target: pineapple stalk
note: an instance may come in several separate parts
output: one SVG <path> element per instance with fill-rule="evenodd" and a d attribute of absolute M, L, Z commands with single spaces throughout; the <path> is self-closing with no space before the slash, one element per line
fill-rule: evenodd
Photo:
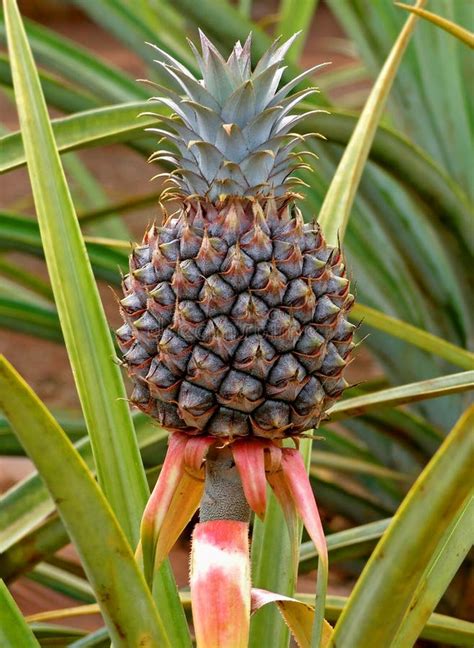
<path fill-rule="evenodd" d="M 200 504 L 199 523 L 194 530 L 191 557 L 191 576 L 190 580 L 193 615 L 197 646 L 204 648 L 244 648 L 248 646 L 251 592 L 249 548 L 248 544 L 250 508 L 246 498 L 239 473 L 230 448 L 219 449 L 214 446 L 210 450 L 205 461 L 205 490 Z"/>
<path fill-rule="evenodd" d="M 250 519 L 250 508 L 246 499 L 239 473 L 230 448 L 220 449 L 213 448 L 207 456 L 205 465 L 206 473 L 204 494 L 201 501 L 199 515 L 200 523 L 215 520 L 235 520 L 248 523 Z"/>

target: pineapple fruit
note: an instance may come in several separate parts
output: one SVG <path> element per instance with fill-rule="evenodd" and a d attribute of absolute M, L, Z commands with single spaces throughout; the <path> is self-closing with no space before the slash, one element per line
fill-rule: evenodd
<path fill-rule="evenodd" d="M 234 439 L 249 437 L 272 439 L 295 437 L 316 426 L 347 385 L 343 375 L 351 349 L 354 326 L 346 320 L 353 301 L 340 248 L 327 246 L 317 223 L 306 224 L 295 202 L 298 179 L 290 174 L 302 164 L 302 154 L 293 151 L 303 138 L 291 129 L 309 113 L 292 113 L 296 105 L 315 90 L 304 90 L 288 96 L 291 90 L 315 69 L 309 70 L 280 88 L 284 56 L 292 41 L 281 44 L 276 40 L 252 71 L 250 55 L 251 40 L 237 44 L 226 61 L 212 43 L 201 33 L 201 55 L 191 44 L 202 75 L 202 81 L 160 49 L 158 61 L 174 89 L 160 87 L 158 101 L 172 110 L 171 117 L 161 117 L 164 128 L 153 129 L 176 146 L 176 154 L 160 150 L 152 159 L 169 161 L 177 167 L 169 176 L 169 194 L 180 206 L 160 227 L 153 224 L 131 254 L 129 274 L 124 277 L 121 310 L 125 324 L 116 332 L 125 365 L 134 384 L 131 401 L 169 431 Z"/>

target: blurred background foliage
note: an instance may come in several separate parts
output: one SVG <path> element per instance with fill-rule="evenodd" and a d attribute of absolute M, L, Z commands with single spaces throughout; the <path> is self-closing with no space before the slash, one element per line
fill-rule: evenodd
<path fill-rule="evenodd" d="M 468 404 L 472 374 L 466 371 L 451 383 L 443 377 L 473 368 L 473 293 L 472 289 L 474 86 L 468 82 L 473 52 L 455 37 L 421 19 L 401 63 L 362 178 L 343 243 L 358 299 L 359 340 L 363 341 L 352 367 L 353 386 L 346 398 L 362 397 L 389 387 L 408 385 L 398 408 L 362 406 L 358 416 L 344 416 L 344 401 L 337 416 L 319 431 L 326 441 L 313 444 L 311 475 L 329 535 L 333 533 L 335 548 L 331 554 L 333 592 L 347 592 L 409 488 Z M 229 2 L 225 0 L 68 0 L 26 0 L 19 2 L 49 108 L 73 199 L 111 327 L 118 323 L 115 299 L 108 286 L 116 287 L 127 264 L 129 241 L 139 239 L 146 223 L 159 217 L 160 184 L 147 180 L 160 170 L 146 166 L 146 159 L 158 145 L 144 130 L 145 121 L 136 117 L 153 91 L 135 78 L 161 80 L 147 41 L 158 44 L 185 64 L 193 66 L 186 36 L 194 40 L 199 26 L 227 53 L 234 42 L 253 32 L 256 59 L 276 35 L 304 31 L 290 52 L 287 75 L 326 60 L 333 61 L 314 80 L 321 90 L 314 102 L 331 113 L 316 115 L 303 127 L 327 137 L 309 140 L 311 150 L 318 155 L 311 172 L 301 171 L 304 216 L 316 216 L 368 93 L 406 19 L 406 13 L 387 0 L 298 0 Z M 43 258 L 43 248 L 25 168 L 12 91 L 12 76 L 5 48 L 5 24 L 0 22 L 1 177 L 0 238 L 0 344 L 91 463 L 91 454 L 65 354 L 61 328 Z M 35 475 L 24 480 L 0 499 L 0 515 L 8 531 L 0 559 L 0 575 L 13 579 L 25 572 L 28 578 L 87 603 L 94 600 L 79 566 L 55 552 L 68 543 L 67 535 L 42 484 Z M 439 611 L 468 619 L 474 590 L 474 569 L 468 556 L 442 600 Z M 165 448 L 166 436 L 137 414 L 134 423 L 149 482 L 154 483 Z M 471 0 L 429 0 L 428 9 L 471 31 L 474 26 L 474 9 Z M 10 471 L 6 457 L 21 457 L 23 451 L 5 419 L 0 419 L 0 462 Z M 301 574 L 315 566 L 311 546 L 302 546 Z M 188 560 L 178 553 L 175 559 L 179 583 L 184 584 Z M 410 384 L 430 380 L 421 387 L 416 399 Z M 448 394 L 437 398 L 437 385 Z"/>

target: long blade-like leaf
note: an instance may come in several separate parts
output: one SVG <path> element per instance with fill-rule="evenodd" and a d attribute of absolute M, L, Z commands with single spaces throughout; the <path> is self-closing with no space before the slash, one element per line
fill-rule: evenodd
<path fill-rule="evenodd" d="M 287 54 L 286 59 L 293 62 L 297 62 L 303 50 L 307 34 L 311 26 L 312 20 L 315 14 L 318 0 L 280 0 L 279 19 L 275 29 L 275 36 L 281 36 L 285 40 L 289 39 L 297 32 L 302 32 L 293 44 Z"/>
<path fill-rule="evenodd" d="M 53 75 L 41 69 L 39 71 L 40 79 L 43 91 L 48 104 L 57 108 L 67 113 L 90 109 L 98 106 L 101 103 L 85 92 L 78 90 L 75 86 L 70 83 L 65 82 Z M 12 86 L 11 70 L 7 54 L 0 53 L 0 82 L 6 86 Z"/>
<path fill-rule="evenodd" d="M 17 648 L 20 646 L 23 648 L 39 648 L 40 645 L 23 618 L 14 600 L 3 581 L 0 580 L 0 645 L 4 648 Z"/>
<path fill-rule="evenodd" d="M 111 107 L 93 109 L 53 121 L 53 131 L 58 150 L 62 152 L 86 147 L 95 144 L 101 144 L 127 140 L 145 136 L 144 129 L 156 123 L 157 118 L 147 116 L 137 117 L 144 110 L 149 109 L 151 105 L 143 103 L 129 103 Z M 1 138 L 2 152 L 2 160 L 0 164 L 0 173 L 25 164 L 26 159 L 21 134 L 16 132 Z"/>
<path fill-rule="evenodd" d="M 39 474 L 34 472 L 0 497 L 0 553 L 4 552 L 10 547 L 14 545 L 16 541 L 24 536 L 55 510 L 55 505 Z M 76 444 L 76 450 L 89 469 L 93 469 L 93 459 L 89 440 L 87 436 Z"/>
<path fill-rule="evenodd" d="M 319 222 L 329 243 L 334 245 L 338 244 L 338 237 L 343 238 L 359 183 L 370 149 L 374 136 L 383 113 L 390 89 L 413 30 L 416 20 L 415 16 L 410 16 L 392 49 L 380 73 L 368 98 L 349 143 L 344 153 L 330 187 L 325 197 L 319 216 Z M 425 0 L 418 0 L 418 6 L 423 5 Z"/>
<path fill-rule="evenodd" d="M 402 648 L 413 645 L 422 631 L 430 615 L 435 608 L 472 547 L 474 535 L 474 497 L 469 497 L 465 507 L 449 527 L 440 544 L 442 548 L 427 568 L 424 576 L 421 580 L 399 632 L 393 644 L 393 648 Z"/>
<path fill-rule="evenodd" d="M 108 648 L 110 644 L 110 639 L 107 632 L 107 628 L 101 628 L 70 644 L 70 648 Z"/>
<path fill-rule="evenodd" d="M 53 295 L 49 284 L 34 273 L 24 269 L 21 265 L 12 262 L 0 256 L 0 274 L 9 279 L 16 284 L 21 286 L 41 297 L 41 301 L 49 305 L 53 300 Z"/>
<path fill-rule="evenodd" d="M 31 532 L 19 540 L 10 547 L 0 554 L 0 576 L 7 581 L 13 580 L 23 573 L 28 571 L 34 567 L 37 563 L 48 558 L 71 541 L 60 519 L 57 515 L 53 515 L 42 522 Z"/>
<path fill-rule="evenodd" d="M 453 22 L 442 17 L 432 12 L 402 3 L 396 2 L 395 5 L 399 7 L 415 14 L 420 17 L 425 19 L 440 28 L 443 29 L 460 40 L 474 50 L 474 34 Z"/>
<path fill-rule="evenodd" d="M 471 218 L 472 204 L 461 186 L 428 154 L 399 131 L 384 124 L 380 124 L 375 134 L 369 154 L 371 160 L 375 162 L 423 198 L 429 208 L 435 211 L 440 217 L 449 219 L 449 223 L 454 226 L 462 238 Z M 331 115 L 321 114 L 304 121 L 304 127 L 309 131 L 321 132 L 331 142 L 345 146 L 349 141 L 357 123 L 358 115 L 331 108 Z"/>
<path fill-rule="evenodd" d="M 28 579 L 41 584 L 60 593 L 64 594 L 69 597 L 85 603 L 94 603 L 96 599 L 93 591 L 86 579 L 69 572 L 61 568 L 46 562 L 44 562 L 37 565 L 27 576 Z"/>
<path fill-rule="evenodd" d="M 83 637 L 86 633 L 83 631 L 76 628 L 66 627 L 65 625 L 61 625 L 49 623 L 31 623 L 29 626 L 35 636 L 42 645 L 59 645 L 69 645 L 76 640 Z"/>
<path fill-rule="evenodd" d="M 34 472 L 23 479 L 0 497 L 0 552 L 4 551 L 14 544 L 16 540 L 23 537 L 40 523 L 45 517 L 55 512 L 55 505 L 37 472 Z M 140 415 L 139 419 L 135 419 L 135 424 L 138 442 L 141 452 L 151 448 L 156 461 L 160 462 L 160 446 L 164 457 L 168 433 L 154 425 L 150 424 Z M 89 437 L 79 439 L 74 446 L 90 470 L 94 471 L 94 464 Z M 76 423 L 83 436 L 86 431 Z"/>
<path fill-rule="evenodd" d="M 67 348 L 92 445 L 99 481 L 129 541 L 134 546 L 138 543 L 140 519 L 148 494 L 148 487 L 141 461 L 119 368 L 114 362 L 114 349 L 63 171 L 31 52 L 16 4 L 13 0 L 4 0 L 5 16 L 14 83 L 25 150 L 46 259 Z M 165 608 L 171 612 L 165 621 L 172 636 L 180 635 L 180 645 L 186 645 L 190 642 L 169 565 L 164 565 L 157 577 L 157 590 L 167 592 Z"/>
<path fill-rule="evenodd" d="M 474 369 L 474 353 L 459 347 L 441 338 L 419 328 L 383 313 L 365 305 L 359 304 L 355 304 L 351 312 L 351 316 L 356 319 L 363 319 L 364 324 L 368 325 L 411 343 L 428 352 L 443 358 L 456 365 L 468 370 Z"/>
<path fill-rule="evenodd" d="M 430 617 L 419 637 L 451 646 L 463 646 L 467 648 L 472 648 L 474 641 L 474 623 L 441 614 L 434 613 Z M 347 597 L 339 596 L 327 596 L 326 617 L 330 622 L 336 621 L 341 615 L 348 601 Z M 308 594 L 295 594 L 296 599 L 312 604 L 312 596 Z M 352 644 L 348 644 L 352 648 Z"/>
<path fill-rule="evenodd" d="M 65 178 L 31 52 L 16 4 L 13 0 L 5 0 L 5 17 L 14 84 L 25 151 L 46 259 L 67 349 L 92 443 L 99 481 L 129 539 L 134 545 L 138 542 L 140 517 L 147 497 L 147 487 L 119 368 L 113 363 L 114 349 Z"/>
<path fill-rule="evenodd" d="M 428 380 L 383 390 L 362 396 L 344 399 L 335 404 L 329 411 L 332 420 L 360 415 L 374 408 L 394 406 L 455 393 L 474 389 L 474 371 L 467 371 Z"/>
<path fill-rule="evenodd" d="M 40 337 L 60 343 L 63 339 L 57 314 L 54 309 L 46 307 L 40 304 L 35 304 L 22 298 L 16 298 L 8 296 L 4 296 L 0 294 L 0 327 L 31 334 Z"/>
<path fill-rule="evenodd" d="M 26 252 L 43 258 L 44 254 L 38 223 L 31 218 L 16 214 L 0 212 L 0 249 Z M 95 242 L 89 242 L 85 239 L 88 254 L 92 267 L 97 278 L 103 279 L 108 282 L 118 284 L 121 279 L 118 269 L 126 270 L 128 262 L 128 254 L 130 246 L 124 242 L 124 248 L 122 249 Z"/>
<path fill-rule="evenodd" d="M 60 74 L 75 85 L 79 85 L 90 94 L 107 101 L 131 101 L 147 98 L 151 93 L 119 69 L 110 64 L 106 64 L 94 54 L 79 46 L 77 42 L 72 41 L 32 21 L 26 20 L 25 25 L 29 41 L 37 59 L 41 64 Z M 6 23 L 0 18 L 0 42 L 5 41 Z"/>
<path fill-rule="evenodd" d="M 81 557 L 82 562 L 101 607 L 103 615 L 115 644 L 122 647 L 139 644 L 146 637 L 149 645 L 171 646 L 131 549 L 111 509 L 89 470 L 57 423 L 28 386 L 4 358 L 0 358 L 0 405 L 54 498 L 63 521 Z"/>
<path fill-rule="evenodd" d="M 331 564 L 338 560 L 343 560 L 364 555 L 374 546 L 376 542 L 383 534 L 387 528 L 390 522 L 390 518 L 385 519 L 327 535 L 326 537 L 329 555 Z M 300 570 L 307 571 L 316 564 L 317 551 L 313 543 L 309 541 L 302 543 L 300 550 Z"/>
<path fill-rule="evenodd" d="M 350 645 L 354 648 L 364 648 L 368 645 L 390 646 L 399 631 L 405 615 L 408 611 L 415 591 L 429 563 L 440 549 L 439 544 L 445 531 L 464 508 L 466 499 L 472 491 L 472 467 L 474 459 L 472 436 L 474 421 L 474 405 L 461 418 L 414 485 L 407 496 L 369 560 L 335 628 L 334 645 Z M 374 623 L 372 619 L 383 619 L 383 623 Z"/>
<path fill-rule="evenodd" d="M 293 547 L 280 504 L 271 490 L 268 494 L 267 506 L 264 521 L 255 518 L 252 539 L 252 583 L 254 587 L 266 589 L 290 596 L 294 595 L 297 578 L 297 569 L 293 561 L 293 556 L 298 556 L 298 550 L 302 531 L 302 525 L 298 523 L 296 540 L 298 547 Z M 289 632 L 276 610 L 271 608 L 267 608 L 258 612 L 251 620 L 249 648 L 258 648 L 263 645 L 268 644 L 275 648 L 283 648 L 288 645 L 289 637 Z M 309 440 L 303 440 L 299 446 L 309 470 L 311 448 L 311 444 Z M 275 564 L 279 564 L 279 569 L 275 569 Z"/>
<path fill-rule="evenodd" d="M 472 93 L 466 93 L 465 71 L 469 65 L 470 52 L 458 41 L 439 29 L 434 29 L 427 21 L 420 21 L 410 50 L 405 57 L 405 61 L 392 90 L 390 112 L 395 122 L 403 125 L 408 136 L 451 172 L 469 192 L 474 186 L 470 180 L 470 164 L 473 132 L 472 107 Z M 392 3 L 380 2 L 372 3 L 370 12 L 365 11 L 366 5 L 365 0 L 327 0 L 329 4 L 358 50 L 369 71 L 376 74 L 387 54 L 387 44 L 391 42 L 405 16 Z M 431 0 L 429 8 L 468 28 L 473 31 L 473 14 L 470 1 L 446 2 L 442 0 Z M 446 118 L 447 114 L 456 114 L 456 120 L 446 137 Z M 436 70 L 437 83 L 433 83 L 433 70 Z"/>

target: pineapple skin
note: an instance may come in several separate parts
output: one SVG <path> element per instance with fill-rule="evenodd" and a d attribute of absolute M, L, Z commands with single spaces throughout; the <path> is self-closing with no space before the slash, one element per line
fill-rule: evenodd
<path fill-rule="evenodd" d="M 315 66 L 281 86 L 285 55 L 294 39 L 273 42 L 254 67 L 251 60 L 251 35 L 242 46 L 238 41 L 226 60 L 212 42 L 200 31 L 201 52 L 190 42 L 200 74 L 196 75 L 162 49 L 154 46 L 161 73 L 169 79 L 167 87 L 155 86 L 160 94 L 152 99 L 162 105 L 159 128 L 151 128 L 172 147 L 155 152 L 149 159 L 173 165 L 164 196 L 176 199 L 180 208 L 159 227 L 152 226 L 130 256 L 130 272 L 124 279 L 121 307 L 124 323 L 117 335 L 125 364 L 134 385 L 131 401 L 169 430 L 231 439 L 251 436 L 275 439 L 298 435 L 316 426 L 346 385 L 343 375 L 351 349 L 354 326 L 346 320 L 353 301 L 340 250 L 326 245 L 317 224 L 305 224 L 295 201 L 295 187 L 302 183 L 292 172 L 307 167 L 303 157 L 312 153 L 294 150 L 306 139 L 293 131 L 296 124 L 318 110 L 293 112 L 297 105 L 316 91 L 313 87 L 291 92 L 321 66 Z"/>
<path fill-rule="evenodd" d="M 121 310 L 125 324 L 116 332 L 124 363 L 134 386 L 130 401 L 168 430 L 231 439 L 251 436 L 275 439 L 298 436 L 317 425 L 347 385 L 343 375 L 352 348 L 354 327 L 346 318 L 353 303 L 341 250 L 327 245 L 317 224 L 305 224 L 291 194 L 278 199 L 266 196 L 258 198 L 230 197 L 219 203 L 191 198 L 182 200 L 181 208 L 160 227 L 152 225 L 130 255 L 130 273 L 124 277 Z"/>

